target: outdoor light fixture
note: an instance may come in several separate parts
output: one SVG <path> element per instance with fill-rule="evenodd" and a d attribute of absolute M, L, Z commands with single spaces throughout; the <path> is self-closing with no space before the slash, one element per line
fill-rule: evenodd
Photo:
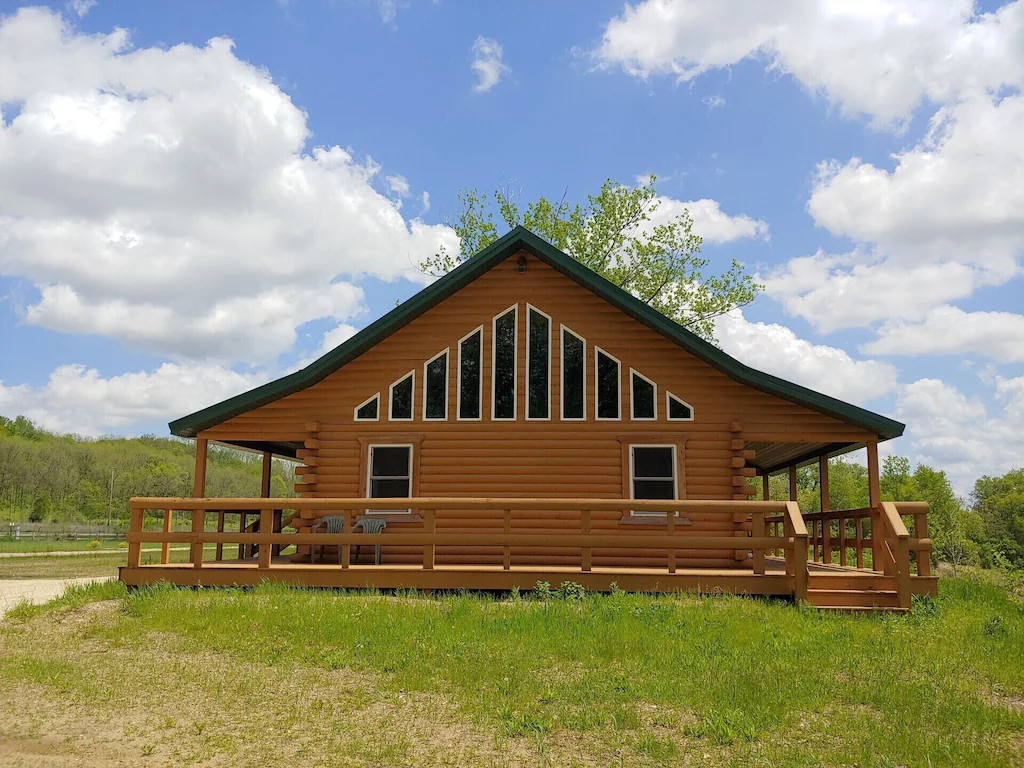
<path fill-rule="evenodd" d="M 527 260 L 525 255 L 519 255 L 517 262 L 517 273 L 526 273 L 527 269 Z"/>

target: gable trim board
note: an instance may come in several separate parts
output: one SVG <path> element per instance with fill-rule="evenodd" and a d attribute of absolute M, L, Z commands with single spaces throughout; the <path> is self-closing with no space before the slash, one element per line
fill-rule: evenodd
<path fill-rule="evenodd" d="M 583 265 L 525 228 L 517 227 L 337 347 L 303 369 L 171 422 L 169 431 L 179 437 L 195 437 L 204 430 L 318 383 L 416 319 L 515 253 L 524 250 L 626 314 L 740 384 L 805 407 L 876 434 L 882 441 L 903 435 L 904 424 L 745 365 Z"/>

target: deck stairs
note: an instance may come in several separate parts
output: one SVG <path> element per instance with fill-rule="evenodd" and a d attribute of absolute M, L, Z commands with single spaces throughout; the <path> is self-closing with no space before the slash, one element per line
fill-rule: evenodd
<path fill-rule="evenodd" d="M 807 599 L 810 604 L 822 609 L 856 612 L 906 612 L 907 609 L 899 607 L 895 577 L 876 572 L 854 572 L 838 571 L 812 572 L 808 575 Z"/>

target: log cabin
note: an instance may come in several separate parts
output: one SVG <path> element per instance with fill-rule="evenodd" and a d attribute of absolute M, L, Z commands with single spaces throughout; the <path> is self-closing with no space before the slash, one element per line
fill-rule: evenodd
<path fill-rule="evenodd" d="M 170 423 L 172 434 L 197 442 L 194 498 L 133 498 L 128 560 L 119 577 L 130 586 L 164 581 L 193 585 L 254 584 L 266 580 L 321 587 L 532 589 L 537 582 L 577 582 L 589 589 L 688 590 L 784 595 L 829 608 L 908 610 L 912 594 L 934 593 L 925 503 L 883 503 L 879 490 L 878 443 L 902 435 L 904 424 L 746 366 L 522 227 L 515 229 L 307 367 Z M 262 497 L 246 499 L 204 499 L 207 447 L 212 442 L 263 453 Z M 869 507 L 855 510 L 829 510 L 828 459 L 859 448 L 867 451 Z M 821 511 L 804 515 L 796 502 L 796 468 L 809 463 L 820 468 Z M 269 499 L 271 466 L 275 456 L 297 461 L 297 498 Z M 789 474 L 789 499 L 769 500 L 769 475 Z M 189 562 L 171 563 L 167 551 L 172 542 L 191 543 Z M 172 531 L 172 511 L 191 511 L 191 531 Z M 143 562 L 142 542 L 161 542 L 159 562 Z"/>

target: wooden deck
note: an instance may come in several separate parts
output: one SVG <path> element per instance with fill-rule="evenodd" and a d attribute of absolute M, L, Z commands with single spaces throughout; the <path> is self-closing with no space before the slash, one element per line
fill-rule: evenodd
<path fill-rule="evenodd" d="M 342 533 L 290 533 L 279 509 L 265 508 L 255 513 L 259 524 L 233 532 L 224 530 L 224 515 L 269 504 L 265 499 L 133 499 L 127 566 L 121 567 L 119 578 L 130 587 L 164 582 L 192 586 L 252 586 L 266 581 L 311 587 L 509 590 L 532 590 L 539 580 L 555 587 L 572 581 L 594 591 L 622 590 L 660 592 L 683 591 L 787 596 L 828 608 L 909 610 L 912 594 L 935 594 L 937 584 L 928 567 L 930 539 L 908 533 L 902 517 L 912 518 L 915 534 L 926 533 L 927 505 L 882 505 L 876 509 L 819 513 L 811 517 L 815 533 L 810 537 L 796 502 L 716 501 L 680 501 L 660 502 L 602 499 L 288 499 L 302 525 L 329 514 L 343 518 Z M 658 522 L 644 524 L 657 532 L 591 533 L 589 523 L 592 510 L 670 511 Z M 399 506 L 414 509 L 423 516 L 418 530 L 369 534 L 351 532 L 356 517 Z M 484 512 L 503 509 L 505 525 L 495 531 L 450 534 L 436 528 L 437 515 L 451 510 Z M 515 512 L 579 510 L 580 533 L 516 532 Z M 414 562 L 353 563 L 352 547 L 359 544 L 364 553 L 376 543 L 418 552 Z M 736 524 L 736 536 L 726 536 L 676 525 L 676 515 L 723 515 Z M 469 545 L 504 552 L 499 564 L 442 562 L 437 552 Z M 680 554 L 724 550 L 734 553 L 735 568 L 679 567 Z M 514 562 L 513 553 L 549 552 L 554 548 L 579 552 L 573 563 L 525 564 Z M 638 549 L 659 556 L 664 566 L 603 565 L 595 554 L 612 563 L 628 562 L 614 552 L 637 553 Z M 294 545 L 304 559 L 313 544 L 329 547 L 333 554 L 321 562 L 299 562 L 277 553 Z M 170 510 L 190 510 L 193 525 L 189 531 L 171 531 Z M 160 563 L 142 563 L 142 542 L 163 543 Z M 191 544 L 189 563 L 169 563 L 170 543 Z M 225 545 L 237 545 L 241 558 L 221 559 Z M 156 511 L 161 530 L 146 530 L 146 517 Z M 205 544 L 216 544 L 216 560 L 205 560 Z M 862 567 L 867 557 L 876 569 L 846 565 L 848 558 Z M 207 530 L 210 514 L 217 515 L 217 530 Z M 832 562 L 841 542 L 840 563 Z M 856 533 L 846 530 L 852 520 Z"/>

